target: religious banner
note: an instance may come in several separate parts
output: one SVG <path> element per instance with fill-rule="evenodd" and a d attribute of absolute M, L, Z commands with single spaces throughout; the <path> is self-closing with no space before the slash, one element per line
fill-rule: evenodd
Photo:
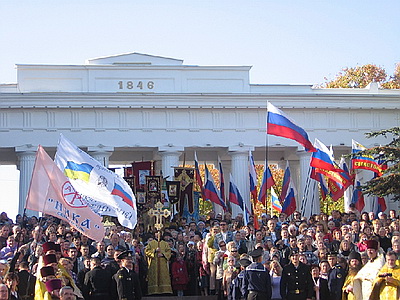
<path fill-rule="evenodd" d="M 161 201 L 161 176 L 146 176 L 146 196 L 147 202 L 151 203 L 155 203 L 159 201 Z"/>
<path fill-rule="evenodd" d="M 166 183 L 167 187 L 168 197 L 171 204 L 175 204 L 179 202 L 180 196 L 180 181 L 167 181 Z"/>
<path fill-rule="evenodd" d="M 153 176 L 154 174 L 154 161 L 142 161 L 140 162 L 133 162 L 132 165 L 132 175 L 135 179 L 135 186 L 137 191 L 145 191 L 146 183 L 146 176 Z"/>
<path fill-rule="evenodd" d="M 191 168 L 174 167 L 174 176 L 176 180 L 180 182 L 180 189 L 179 212 L 181 216 L 184 210 L 184 206 L 187 201 L 188 209 L 189 213 L 194 213 L 193 192 L 193 188 L 195 169 Z"/>

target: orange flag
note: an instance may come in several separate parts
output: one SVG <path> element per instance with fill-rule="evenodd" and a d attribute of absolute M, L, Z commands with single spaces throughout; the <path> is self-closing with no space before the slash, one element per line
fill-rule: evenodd
<path fill-rule="evenodd" d="M 54 216 L 67 222 L 83 234 L 97 241 L 101 241 L 104 237 L 105 232 L 101 217 L 92 211 L 80 194 L 76 192 L 69 180 L 62 172 L 41 146 L 39 146 L 33 171 L 29 190 L 26 202 L 26 208 Z"/>

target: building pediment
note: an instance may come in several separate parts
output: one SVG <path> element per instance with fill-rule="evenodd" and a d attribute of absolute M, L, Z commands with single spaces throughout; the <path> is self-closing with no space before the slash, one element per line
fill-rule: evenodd
<path fill-rule="evenodd" d="M 131 53 L 128 53 L 116 55 L 100 57 L 86 60 L 86 64 L 91 65 L 159 65 L 157 66 L 164 65 L 183 65 L 183 60 L 152 55 L 133 52 Z"/>

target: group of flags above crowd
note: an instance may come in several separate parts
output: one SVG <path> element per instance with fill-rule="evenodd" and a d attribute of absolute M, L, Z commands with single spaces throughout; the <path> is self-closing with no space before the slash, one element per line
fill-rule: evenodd
<path fill-rule="evenodd" d="M 131 188 L 123 178 L 108 169 L 96 160 L 76 146 L 61 134 L 54 162 L 40 145 L 39 146 L 33 171 L 31 182 L 26 201 L 26 208 L 55 216 L 67 222 L 80 232 L 97 241 L 103 240 L 105 232 L 101 216 L 105 215 L 117 217 L 120 224 L 131 229 L 135 228 L 137 221 L 137 215 L 136 200 Z"/>
<path fill-rule="evenodd" d="M 135 228 L 137 221 L 137 213 L 136 200 L 131 188 L 124 179 L 104 166 L 61 135 L 57 148 L 55 162 L 50 158 L 43 148 L 39 146 L 26 203 L 26 208 L 55 216 L 68 222 L 82 233 L 98 241 L 104 237 L 104 229 L 101 219 L 101 215 L 116 216 L 121 225 L 131 229 Z M 312 152 L 310 163 L 312 169 L 310 177 L 319 182 L 323 199 L 329 193 L 334 200 L 338 200 L 350 186 L 354 186 L 353 202 L 359 211 L 363 210 L 365 204 L 354 172 L 350 172 L 343 157 L 339 166 L 335 163 L 332 150 L 327 148 L 323 143 L 316 139 L 314 145 L 310 142 L 307 133 L 293 122 L 279 109 L 268 102 L 267 123 L 267 134 L 288 138 L 296 141 L 305 147 L 306 151 Z M 229 192 L 229 202 L 240 207 L 247 221 L 250 214 L 255 212 L 254 205 L 258 202 L 267 207 L 267 191 L 271 188 L 271 207 L 277 211 L 282 212 L 289 216 L 296 210 L 295 190 L 291 179 L 289 165 L 285 169 L 280 196 L 276 195 L 274 188 L 275 182 L 267 163 L 265 164 L 262 182 L 258 187 L 254 160 L 250 151 L 249 156 L 249 180 L 251 201 L 246 202 L 230 173 Z M 195 165 L 196 179 L 201 190 L 202 198 L 207 199 L 226 210 L 225 187 L 222 165 L 218 159 L 218 166 L 220 177 L 220 185 L 218 190 L 206 165 L 204 185 L 200 174 L 198 160 L 195 152 Z M 377 176 L 381 176 L 385 166 L 370 156 L 356 154 L 352 160 L 352 170 L 362 169 L 374 172 Z M 361 145 L 353 140 L 353 154 L 366 149 Z M 378 198 L 378 206 L 381 211 L 386 210 L 385 198 Z"/>
<path fill-rule="evenodd" d="M 366 170 L 374 172 L 376 176 L 381 176 L 386 165 L 368 155 L 356 153 L 367 149 L 353 139 L 352 144 L 353 157 L 351 161 L 351 172 L 346 164 L 345 158 L 341 157 L 340 166 L 335 162 L 332 149 L 328 149 L 322 142 L 316 139 L 314 144 L 311 143 L 306 132 L 292 121 L 287 115 L 270 103 L 268 103 L 267 122 L 267 134 L 288 138 L 296 141 L 304 146 L 305 150 L 312 153 L 310 161 L 310 177 L 320 183 L 321 196 L 325 200 L 328 193 L 335 202 L 340 199 L 349 187 L 354 186 L 352 201 L 357 209 L 361 212 L 365 205 L 364 198 L 360 188 L 360 183 L 357 179 L 356 170 Z M 239 206 L 242 210 L 246 220 L 249 213 L 254 213 L 253 207 L 257 201 L 266 207 L 267 191 L 271 188 L 271 208 L 290 216 L 296 209 L 295 189 L 291 180 L 289 164 L 287 164 L 284 174 L 280 196 L 278 197 L 273 187 L 275 183 L 273 176 L 267 162 L 265 163 L 263 178 L 259 188 L 257 184 L 257 178 L 253 156 L 250 151 L 249 156 L 249 175 L 250 197 L 252 201 L 249 202 L 251 207 L 246 207 L 246 203 L 230 174 L 229 202 Z M 198 166 L 197 157 L 195 154 L 195 165 L 198 183 L 201 188 L 203 197 L 226 209 L 224 186 L 224 179 L 221 165 L 219 161 L 220 183 L 220 190 L 218 191 L 210 174 L 206 167 L 206 181 L 203 187 Z M 386 203 L 384 197 L 377 197 L 378 211 L 386 211 Z"/>

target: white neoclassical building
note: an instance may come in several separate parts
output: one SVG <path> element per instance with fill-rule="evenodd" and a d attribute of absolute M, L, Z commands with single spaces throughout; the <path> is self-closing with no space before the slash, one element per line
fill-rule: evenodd
<path fill-rule="evenodd" d="M 400 90 L 381 90 L 375 83 L 364 89 L 328 89 L 314 88 L 309 85 L 287 85 L 251 84 L 249 80 L 250 66 L 206 66 L 184 65 L 182 60 L 134 53 L 90 59 L 81 65 L 37 65 L 17 64 L 17 84 L 0 84 L 0 164 L 16 164 L 20 172 L 19 211 L 23 210 L 37 147 L 40 143 L 52 155 L 55 151 L 60 132 L 105 164 L 128 164 L 134 161 L 155 160 L 157 169 L 163 171 L 164 176 L 172 176 L 174 167 L 185 161 L 192 164 L 195 150 L 200 162 L 216 163 L 218 156 L 222 159 L 227 182 L 231 173 L 242 193 L 248 198 L 248 150 L 252 150 L 256 163 L 263 164 L 265 159 L 282 167 L 289 161 L 298 194 L 297 201 L 300 208 L 306 184 L 310 155 L 294 141 L 265 134 L 267 100 L 282 109 L 300 126 L 308 132 L 311 141 L 317 138 L 327 145 L 332 145 L 337 159 L 343 154 L 350 152 L 352 138 L 368 147 L 375 144 L 386 143 L 384 139 L 366 139 L 364 133 L 400 125 Z M 398 203 L 389 202 L 389 208 L 398 209 Z M 372 209 L 373 203 L 366 202 L 366 210 Z M 318 211 L 318 204 L 312 209 Z"/>

